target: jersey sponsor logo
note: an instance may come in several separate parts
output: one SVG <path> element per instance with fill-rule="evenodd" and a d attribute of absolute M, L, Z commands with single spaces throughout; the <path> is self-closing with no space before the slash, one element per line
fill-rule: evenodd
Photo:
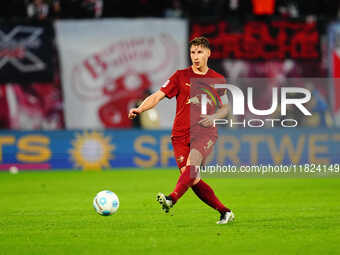
<path fill-rule="evenodd" d="M 204 145 L 204 150 L 207 151 L 208 151 L 213 144 L 214 144 L 212 140 L 209 140 L 205 146 Z"/>

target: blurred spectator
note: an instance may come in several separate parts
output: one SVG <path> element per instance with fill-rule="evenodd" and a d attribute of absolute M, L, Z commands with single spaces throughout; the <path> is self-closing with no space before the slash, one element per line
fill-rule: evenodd
<path fill-rule="evenodd" d="M 301 0 L 276 0 L 277 11 L 280 16 L 288 17 L 292 18 L 301 17 L 305 18 L 309 22 L 314 22 L 319 19 L 326 20 L 332 20 L 336 19 L 338 14 L 339 8 L 339 1 L 327 0 L 309 0 L 308 2 Z"/>
<path fill-rule="evenodd" d="M 282 17 L 291 18 L 304 18 L 309 22 L 314 22 L 319 20 L 328 21 L 336 19 L 340 17 L 340 2 L 332 0 L 309 0 L 308 2 L 301 0 L 126 0 L 22 0 L 10 0 L 8 4 L 4 5 L 0 8 L 0 17 L 13 18 L 28 17 L 41 20 L 52 16 L 58 18 L 88 18 L 111 17 L 172 17 L 205 18 L 209 17 L 218 18 L 228 18 L 233 17 L 230 22 L 241 23 L 247 19 L 254 16 L 257 18 L 266 20 L 277 14 Z"/>
<path fill-rule="evenodd" d="M 83 17 L 92 18 L 98 18 L 102 16 L 103 12 L 103 0 L 83 0 L 81 3 L 81 7 L 83 10 Z"/>
<path fill-rule="evenodd" d="M 299 17 L 300 13 L 297 1 L 291 0 L 276 0 L 276 8 L 278 15 L 283 17 L 290 18 L 295 18 Z"/>
<path fill-rule="evenodd" d="M 178 18 L 183 16 L 183 12 L 181 2 L 180 0 L 171 0 L 168 4 L 167 8 L 166 8 L 164 16 L 168 18 Z"/>
<path fill-rule="evenodd" d="M 56 18 L 59 18 L 61 14 L 61 7 L 60 0 L 53 0 L 52 3 L 53 16 Z"/>
<path fill-rule="evenodd" d="M 239 17 L 242 19 L 244 19 L 244 17 L 250 14 L 252 10 L 252 4 L 251 0 L 225 0 L 223 4 L 224 16 L 227 17 L 233 16 L 234 17 Z"/>
<path fill-rule="evenodd" d="M 29 3 L 27 6 L 27 16 L 30 18 L 35 19 L 42 20 L 46 19 L 49 15 L 49 5 L 43 0 L 33 0 L 33 2 Z"/>

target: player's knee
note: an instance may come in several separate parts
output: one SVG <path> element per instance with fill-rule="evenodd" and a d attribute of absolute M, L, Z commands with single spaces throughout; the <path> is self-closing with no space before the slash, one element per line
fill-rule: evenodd
<path fill-rule="evenodd" d="M 195 179 L 193 183 L 193 185 L 196 185 L 200 180 L 200 178 L 198 177 L 196 178 Z"/>
<path fill-rule="evenodd" d="M 203 161 L 203 157 L 202 155 L 197 149 L 193 148 L 190 152 L 187 162 L 187 165 L 197 165 L 197 166 L 201 165 L 202 161 Z"/>

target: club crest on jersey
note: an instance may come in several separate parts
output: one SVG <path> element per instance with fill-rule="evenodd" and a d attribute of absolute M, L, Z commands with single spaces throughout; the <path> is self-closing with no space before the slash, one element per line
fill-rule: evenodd
<path fill-rule="evenodd" d="M 200 100 L 198 96 L 195 96 L 191 98 L 188 98 L 186 104 L 192 104 L 197 105 L 195 104 L 200 104 Z M 210 105 L 212 105 L 212 101 L 209 99 L 207 99 L 207 103 Z"/>
<path fill-rule="evenodd" d="M 178 157 L 177 160 L 180 164 L 181 163 L 184 161 L 184 156 L 182 155 Z"/>

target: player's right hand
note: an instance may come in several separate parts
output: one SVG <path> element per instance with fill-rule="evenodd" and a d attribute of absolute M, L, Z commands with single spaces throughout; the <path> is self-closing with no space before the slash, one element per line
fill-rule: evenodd
<path fill-rule="evenodd" d="M 201 115 L 200 117 L 202 118 L 198 123 L 202 126 L 206 128 L 208 128 L 213 127 L 214 123 L 214 119 L 216 119 L 214 115 Z"/>
<path fill-rule="evenodd" d="M 130 110 L 128 116 L 129 119 L 134 119 L 137 115 L 141 113 L 138 109 L 139 108 L 133 108 L 131 109 Z"/>

